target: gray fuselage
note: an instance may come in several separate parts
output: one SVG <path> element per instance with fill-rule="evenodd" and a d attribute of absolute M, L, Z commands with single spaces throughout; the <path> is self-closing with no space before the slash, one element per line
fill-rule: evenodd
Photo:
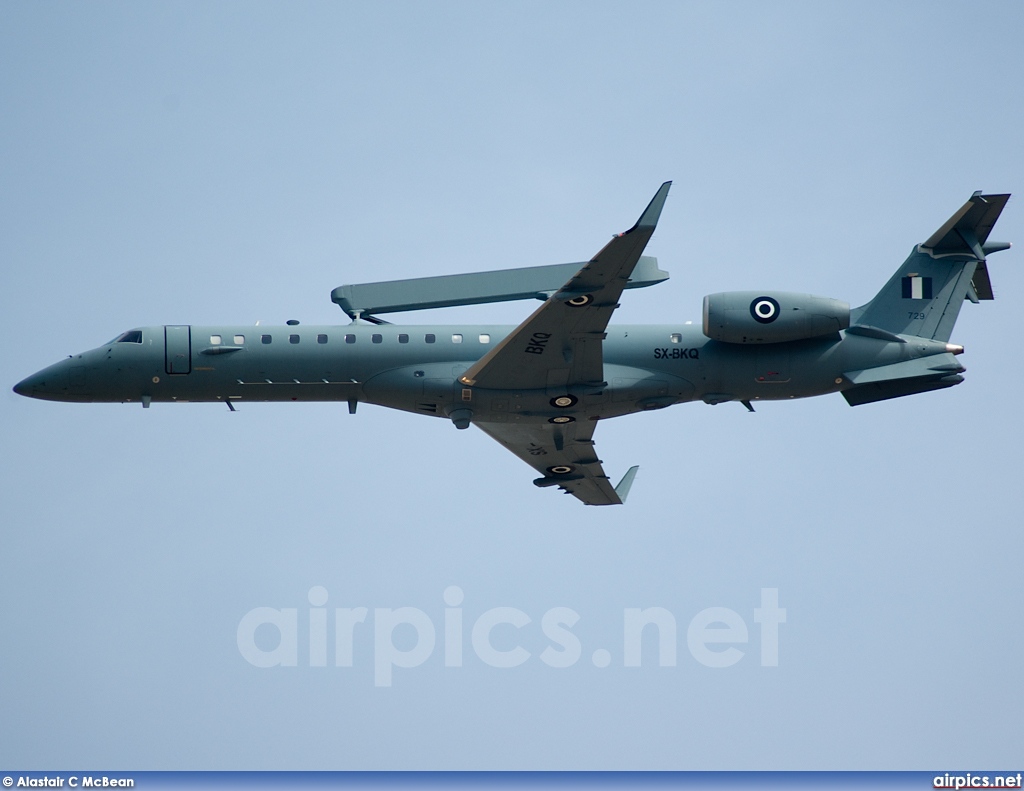
<path fill-rule="evenodd" d="M 14 388 L 23 395 L 50 400 L 88 402 L 164 402 L 332 401 L 363 402 L 445 418 L 455 409 L 470 408 L 475 416 L 489 421 L 540 419 L 558 413 L 549 402 L 564 389 L 504 391 L 465 387 L 456 378 L 515 328 L 509 325 L 377 325 L 361 323 L 321 326 L 154 326 L 132 331 L 96 349 L 74 355 L 24 380 Z M 595 420 L 697 400 L 711 403 L 799 398 L 838 392 L 845 387 L 844 373 L 946 352 L 946 344 L 909 336 L 904 343 L 843 333 L 803 341 L 759 344 L 725 343 L 708 339 L 697 325 L 622 325 L 609 327 L 603 346 L 605 385 L 572 389 L 579 401 L 571 411 Z"/>

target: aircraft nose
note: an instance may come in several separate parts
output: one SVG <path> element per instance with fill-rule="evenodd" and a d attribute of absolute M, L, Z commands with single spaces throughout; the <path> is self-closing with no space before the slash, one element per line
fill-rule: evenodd
<path fill-rule="evenodd" d="M 34 377 L 29 377 L 14 385 L 13 390 L 14 392 L 22 396 L 31 397 L 33 389 L 33 383 L 32 381 Z"/>
<path fill-rule="evenodd" d="M 90 402 L 93 397 L 90 387 L 90 371 L 89 360 L 83 360 L 84 354 L 76 357 L 63 360 L 31 375 L 14 386 L 14 392 L 30 398 L 53 401 Z"/>
<path fill-rule="evenodd" d="M 59 371 L 55 365 L 38 372 L 22 380 L 13 387 L 14 392 L 25 397 L 33 398 L 50 399 L 60 391 L 59 385 L 63 384 Z"/>

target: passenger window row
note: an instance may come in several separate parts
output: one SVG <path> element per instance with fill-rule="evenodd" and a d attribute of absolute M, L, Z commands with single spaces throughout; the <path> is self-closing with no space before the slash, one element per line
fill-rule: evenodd
<path fill-rule="evenodd" d="M 348 333 L 344 335 L 344 342 L 348 344 L 355 344 L 357 339 L 356 334 Z M 383 343 L 383 334 L 375 333 L 370 336 L 371 342 L 375 344 Z M 436 342 L 436 335 L 432 333 L 425 333 L 423 342 L 431 344 Z M 409 343 L 410 337 L 407 333 L 400 333 L 397 337 L 398 342 L 402 344 Z M 316 336 L 317 344 L 328 344 L 328 335 L 321 333 Z M 274 337 L 270 334 L 261 334 L 261 342 L 266 345 L 272 343 Z M 479 343 L 484 344 L 490 343 L 491 338 L 489 334 L 483 333 L 478 336 Z M 451 337 L 452 343 L 463 343 L 463 333 L 454 333 Z M 294 344 L 300 343 L 300 335 L 291 333 L 288 337 L 289 343 Z M 212 335 L 210 344 L 217 345 L 223 342 L 220 335 Z M 235 335 L 235 344 L 241 346 L 244 342 L 244 336 Z"/>

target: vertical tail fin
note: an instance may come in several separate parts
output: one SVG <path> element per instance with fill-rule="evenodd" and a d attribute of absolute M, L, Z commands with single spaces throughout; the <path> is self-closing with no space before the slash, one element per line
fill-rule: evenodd
<path fill-rule="evenodd" d="M 918 245 L 908 258 L 871 302 L 851 312 L 852 323 L 892 332 L 948 341 L 964 300 L 992 299 L 993 295 L 986 265 L 986 254 L 1010 248 L 1008 243 L 988 242 L 988 237 L 1010 195 L 984 195 L 977 193 L 925 242 Z"/>

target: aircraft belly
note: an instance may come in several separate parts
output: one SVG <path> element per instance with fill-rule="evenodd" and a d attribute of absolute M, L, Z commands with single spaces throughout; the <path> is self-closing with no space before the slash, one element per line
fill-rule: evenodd
<path fill-rule="evenodd" d="M 834 379 L 838 377 L 840 339 L 838 334 L 832 338 L 764 344 L 757 344 L 754 348 L 740 347 L 748 353 L 743 359 L 734 361 L 732 375 L 725 379 L 738 398 L 750 400 L 777 400 L 813 396 L 835 391 L 838 387 Z"/>
<path fill-rule="evenodd" d="M 363 399 L 370 403 L 400 410 L 444 417 L 444 407 L 454 401 L 455 385 L 454 365 L 448 362 L 406 366 L 386 371 L 368 377 L 362 387 Z"/>
<path fill-rule="evenodd" d="M 604 393 L 603 416 L 615 416 L 667 406 L 692 399 L 695 388 L 690 380 L 669 373 L 615 365 L 605 365 L 605 374 L 608 384 Z"/>
<path fill-rule="evenodd" d="M 834 337 L 810 340 L 758 345 L 753 362 L 752 384 L 740 392 L 744 397 L 757 400 L 772 400 L 814 396 L 837 391 L 842 368 L 842 342 L 838 334 Z"/>

